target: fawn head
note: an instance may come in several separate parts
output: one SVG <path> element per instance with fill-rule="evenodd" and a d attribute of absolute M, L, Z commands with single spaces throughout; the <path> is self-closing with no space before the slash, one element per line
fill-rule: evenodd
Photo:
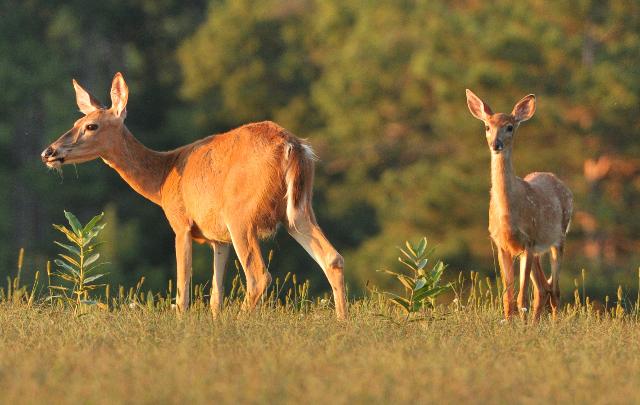
<path fill-rule="evenodd" d="M 511 114 L 497 113 L 493 113 L 490 107 L 471 91 L 468 88 L 466 91 L 467 103 L 469 110 L 474 117 L 484 122 L 485 126 L 486 136 L 489 147 L 492 153 L 499 154 L 504 150 L 510 150 L 512 146 L 515 133 L 520 123 L 531 118 L 535 112 L 535 96 L 532 94 L 527 95 L 515 104 Z"/>
<path fill-rule="evenodd" d="M 43 162 L 50 168 L 58 169 L 61 165 L 69 163 L 81 163 L 98 158 L 118 141 L 118 136 L 120 136 L 126 115 L 126 105 L 128 97 L 128 88 L 121 73 L 117 73 L 112 81 L 111 94 L 112 107 L 108 109 L 102 106 L 98 100 L 73 80 L 77 105 L 84 116 L 76 121 L 71 129 L 66 132 L 42 152 L 41 157 Z"/>

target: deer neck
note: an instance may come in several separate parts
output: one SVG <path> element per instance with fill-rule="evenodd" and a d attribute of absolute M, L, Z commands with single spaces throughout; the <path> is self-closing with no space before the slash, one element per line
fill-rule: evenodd
<path fill-rule="evenodd" d="M 509 219 L 513 214 L 517 201 L 518 185 L 518 180 L 515 175 L 512 163 L 510 150 L 506 150 L 502 153 L 498 154 L 492 154 L 491 163 L 491 180 L 492 184 L 491 191 L 491 197 L 492 203 L 501 217 Z"/>
<path fill-rule="evenodd" d="M 104 162 L 117 171 L 124 181 L 132 187 L 135 191 L 156 204 L 161 205 L 161 190 L 170 166 L 175 159 L 172 152 L 157 152 L 146 147 L 135 138 L 127 128 L 123 126 L 119 141 L 101 155 Z"/>

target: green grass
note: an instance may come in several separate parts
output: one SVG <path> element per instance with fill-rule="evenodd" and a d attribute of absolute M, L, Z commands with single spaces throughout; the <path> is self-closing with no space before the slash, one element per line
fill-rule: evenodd
<path fill-rule="evenodd" d="M 328 299 L 309 299 L 309 282 L 299 283 L 295 276 L 287 275 L 283 281 L 277 278 L 256 310 L 250 314 L 240 311 L 245 288 L 239 275 L 233 278 L 224 311 L 218 319 L 211 319 L 204 287 L 193 286 L 193 307 L 181 317 L 172 309 L 172 285 L 163 293 L 144 292 L 142 280 L 128 291 L 122 287 L 93 296 L 86 292 L 80 301 L 52 295 L 51 270 L 48 265 L 46 279 L 40 280 L 36 272 L 33 286 L 20 285 L 24 252 L 20 251 L 17 274 L 0 289 L 0 391 L 3 403 L 292 403 L 586 403 L 640 403 L 640 293 L 630 300 L 621 288 L 602 304 L 585 297 L 586 272 L 575 283 L 573 298 L 553 321 L 547 314 L 538 324 L 519 319 L 502 321 L 500 280 L 481 279 L 474 271 L 468 281 L 461 274 L 445 300 L 433 298 L 428 305 L 418 306 L 408 317 L 404 307 L 394 305 L 387 294 L 374 290 L 366 297 L 351 302 L 348 322 L 338 322 Z"/>
<path fill-rule="evenodd" d="M 336 322 L 332 309 L 318 302 L 305 304 L 303 308 L 263 305 L 251 314 L 240 313 L 238 299 L 228 305 L 220 319 L 212 320 L 205 304 L 199 302 L 182 318 L 163 305 L 113 305 L 110 310 L 95 307 L 83 316 L 74 316 L 72 309 L 54 305 L 4 301 L 0 306 L 0 390 L 4 403 L 30 403 L 46 401 L 53 403 L 181 403 L 185 401 L 235 403 L 388 403 L 427 402 L 448 403 L 470 402 L 529 403 L 545 401 L 556 403 L 640 403 L 640 324 L 635 314 L 600 313 L 584 307 L 568 307 L 555 322 L 548 319 L 531 326 L 519 320 L 502 324 L 500 310 L 491 302 L 464 301 L 469 305 L 439 306 L 429 321 L 393 323 L 375 314 L 393 315 L 390 304 L 378 296 L 352 302 L 349 322 Z"/>

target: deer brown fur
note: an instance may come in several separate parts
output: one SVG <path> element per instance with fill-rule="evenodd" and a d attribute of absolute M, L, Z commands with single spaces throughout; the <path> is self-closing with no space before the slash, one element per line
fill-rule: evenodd
<path fill-rule="evenodd" d="M 467 104 L 473 116 L 484 122 L 487 139 L 491 152 L 491 185 L 489 216 L 489 229 L 491 237 L 498 248 L 499 260 L 504 289 L 503 301 L 505 315 L 508 319 L 515 311 L 513 258 L 520 255 L 520 289 L 518 294 L 517 305 L 523 317 L 526 306 L 527 280 L 530 275 L 534 286 L 534 319 L 539 318 L 549 296 L 554 315 L 559 304 L 560 294 L 558 281 L 561 257 L 573 209 L 572 193 L 553 173 L 534 172 L 521 179 L 515 175 L 512 163 L 512 150 L 515 134 L 520 123 L 532 117 L 535 111 L 535 96 L 529 95 L 517 102 L 511 114 L 493 113 L 490 107 L 472 92 L 467 89 Z M 551 276 L 547 281 L 541 268 L 540 255 L 550 251 L 551 265 Z"/>
<path fill-rule="evenodd" d="M 332 287 L 338 318 L 345 319 L 347 312 L 343 275 L 343 259 L 326 238 L 317 223 L 311 206 L 314 170 L 314 155 L 310 146 L 273 122 L 264 122 L 248 124 L 223 134 L 213 135 L 169 152 L 152 151 L 140 143 L 124 125 L 128 89 L 120 72 L 113 79 L 111 92 L 112 108 L 106 109 L 74 80 L 77 103 L 83 115 L 71 129 L 48 147 L 41 156 L 48 167 L 59 168 L 62 164 L 77 163 L 99 158 L 117 171 L 133 189 L 151 201 L 161 206 L 174 232 L 177 264 L 177 309 L 182 312 L 188 307 L 191 272 L 192 241 L 211 244 L 214 252 L 214 273 L 210 307 L 215 317 L 221 310 L 223 299 L 223 278 L 230 247 L 233 246 L 245 272 L 247 284 L 246 309 L 252 309 L 271 281 L 260 252 L 259 239 L 272 234 L 280 222 L 323 269 Z"/>

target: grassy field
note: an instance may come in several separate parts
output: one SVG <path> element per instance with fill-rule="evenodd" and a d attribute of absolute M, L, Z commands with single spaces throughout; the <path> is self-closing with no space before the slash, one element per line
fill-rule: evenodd
<path fill-rule="evenodd" d="M 107 309 L 96 308 L 79 317 L 61 306 L 5 301 L 0 305 L 0 388 L 3 403 L 181 403 L 189 402 L 258 403 L 463 403 L 540 403 L 640 403 L 640 325 L 636 308 L 626 312 L 599 312 L 584 306 L 568 306 L 556 322 L 546 319 L 534 326 L 518 320 L 504 324 L 495 301 L 467 298 L 463 307 L 459 302 L 429 312 L 430 320 L 403 323 L 384 299 L 374 297 L 352 302 L 349 322 L 336 322 L 331 308 L 319 301 L 297 305 L 263 305 L 252 314 L 240 313 L 237 299 L 231 302 L 218 320 L 212 320 L 205 304 L 199 302 L 181 318 L 160 301 L 153 306 L 137 300 Z M 381 312 L 393 316 L 394 322 L 380 316 Z"/>
<path fill-rule="evenodd" d="M 17 274 L 0 291 L 0 389 L 2 403 L 305 403 L 541 403 L 640 403 L 640 295 L 631 298 L 620 289 L 603 303 L 592 303 L 585 295 L 585 273 L 575 283 L 574 298 L 553 321 L 548 314 L 538 323 L 517 319 L 507 322 L 502 320 L 500 280 L 480 279 L 476 272 L 465 282 L 462 272 L 445 296 L 426 295 L 413 305 L 423 291 L 444 291 L 438 281 L 445 266 L 438 261 L 429 271 L 426 239 L 402 251 L 406 274 L 386 273 L 404 284 L 413 303 L 404 307 L 401 297 L 370 291 L 366 297 L 351 302 L 349 320 L 338 323 L 329 299 L 309 299 L 309 285 L 288 274 L 283 281 L 276 279 L 258 307 L 252 314 L 239 311 L 245 290 L 240 275 L 232 279 L 224 312 L 214 321 L 209 312 L 206 287 L 192 287 L 193 304 L 187 314 L 176 315 L 170 298 L 176 294 L 169 283 L 166 293 L 144 292 L 142 279 L 135 288 L 111 290 L 100 285 L 94 238 L 101 228 L 99 215 L 82 228 L 73 215 L 66 212 L 73 230 L 58 227 L 75 246 L 57 243 L 66 252 L 55 261 L 58 271 L 53 273 L 49 262 L 45 275 L 29 285 L 20 284 L 24 251 L 20 251 Z M 408 317 L 402 308 L 418 308 Z"/>

